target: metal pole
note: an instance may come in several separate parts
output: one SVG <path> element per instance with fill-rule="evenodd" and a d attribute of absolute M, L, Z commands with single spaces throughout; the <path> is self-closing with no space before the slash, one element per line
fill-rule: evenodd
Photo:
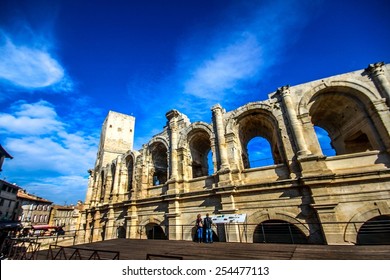
<path fill-rule="evenodd" d="M 289 222 L 288 224 L 287 222 L 289 230 L 292 243 L 293 244 L 295 244 L 294 241 L 291 229 Z"/>
<path fill-rule="evenodd" d="M 240 225 L 238 223 L 237 226 L 238 224 L 238 229 L 239 235 L 240 243 L 242 243 L 242 238 L 240 229 Z"/>
<path fill-rule="evenodd" d="M 261 225 L 263 236 L 263 243 L 266 243 L 266 238 L 264 230 L 263 223 Z"/>

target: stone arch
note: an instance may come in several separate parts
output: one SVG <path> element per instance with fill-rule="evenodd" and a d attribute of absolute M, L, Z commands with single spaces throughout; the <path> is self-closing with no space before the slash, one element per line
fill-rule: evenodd
<path fill-rule="evenodd" d="M 390 209 L 387 204 L 381 203 L 375 203 L 370 206 L 364 206 L 357 209 L 357 213 L 349 220 L 345 228 L 344 235 L 344 240 L 349 243 L 356 244 L 358 231 L 366 221 L 370 220 L 378 216 L 386 215 L 390 215 Z"/>
<path fill-rule="evenodd" d="M 226 133 L 235 135 L 241 145 L 240 146 L 242 163 L 244 168 L 250 168 L 249 157 L 247 147 L 249 141 L 256 137 L 261 137 L 268 141 L 271 149 L 271 153 L 270 157 L 272 157 L 274 164 L 280 164 L 286 162 L 286 158 L 284 150 L 284 146 L 280 132 L 279 125 L 277 118 L 273 113 L 272 107 L 266 103 L 254 102 L 241 107 L 234 111 L 231 115 L 226 125 Z"/>
<path fill-rule="evenodd" d="M 126 178 L 126 192 L 130 192 L 134 191 L 135 187 L 134 188 L 135 180 L 135 173 L 136 161 L 136 157 L 134 153 L 133 152 L 129 152 L 125 154 L 123 158 L 124 168 L 122 169 L 122 173 L 125 174 Z"/>
<path fill-rule="evenodd" d="M 148 239 L 167 239 L 167 234 L 162 227 L 164 225 L 162 220 L 155 216 L 150 216 L 152 217 L 148 217 L 141 222 L 140 225 L 141 234 L 143 235 Z"/>
<path fill-rule="evenodd" d="M 309 113 L 308 107 L 310 102 L 316 95 L 324 90 L 334 87 L 342 87 L 354 89 L 356 93 L 360 99 L 365 99 L 366 101 L 370 100 L 370 104 L 371 103 L 381 98 L 375 94 L 371 89 L 367 87 L 361 82 L 357 80 L 351 79 L 347 81 L 345 80 L 338 80 L 329 82 L 325 81 L 322 83 L 314 87 L 310 90 L 306 92 L 300 100 L 298 104 L 298 115 L 304 115 Z"/>
<path fill-rule="evenodd" d="M 368 151 L 369 150 L 384 150 L 388 135 L 384 135 L 386 130 L 375 109 L 373 101 L 378 100 L 377 96 L 367 88 L 359 84 L 345 81 L 333 81 L 330 85 L 323 83 L 306 93 L 299 103 L 299 114 L 308 116 L 312 124 L 312 129 L 311 134 L 315 136 L 314 126 L 318 126 L 327 132 L 331 140 L 331 145 L 335 150 L 337 155 Z M 381 139 L 385 139 L 384 143 Z"/>
<path fill-rule="evenodd" d="M 165 138 L 161 137 L 155 137 L 149 142 L 148 147 L 150 161 L 152 164 L 151 168 L 151 172 L 149 172 L 149 176 L 153 176 L 149 182 L 152 181 L 153 185 L 157 185 L 164 184 L 167 182 L 169 175 L 169 147 L 168 143 Z"/>
<path fill-rule="evenodd" d="M 239 116 L 249 111 L 254 109 L 263 110 L 268 112 L 273 115 L 273 111 L 271 106 L 270 105 L 263 102 L 252 102 L 238 108 L 232 112 L 226 124 L 225 129 L 225 133 L 228 134 L 233 133 L 234 135 L 237 131 L 236 130 L 236 121 Z M 274 115 L 275 119 L 277 118 Z"/>
<path fill-rule="evenodd" d="M 151 146 L 156 143 L 162 143 L 168 151 L 169 145 L 169 141 L 164 137 L 160 136 L 156 136 L 154 137 L 148 142 L 147 146 Z"/>
<path fill-rule="evenodd" d="M 264 210 L 262 211 L 258 211 L 254 213 L 248 217 L 248 223 L 251 224 L 260 224 L 263 222 L 270 220 L 280 220 L 288 222 L 295 225 L 308 239 L 310 235 L 310 231 L 309 226 L 294 217 L 297 215 L 287 212 L 277 212 Z"/>
<path fill-rule="evenodd" d="M 210 136 L 204 129 L 198 128 L 194 128 L 196 129 L 191 130 L 187 136 L 189 151 L 191 157 L 192 175 L 193 178 L 205 176 L 209 175 L 208 172 L 208 155 L 211 150 L 211 141 Z"/>
<path fill-rule="evenodd" d="M 179 139 L 178 143 L 178 147 L 181 148 L 186 147 L 188 143 L 188 137 L 194 129 L 195 130 L 202 130 L 208 134 L 211 140 L 214 136 L 212 126 L 206 123 L 202 122 L 194 122 L 189 126 L 184 129 L 181 133 L 181 137 Z"/>
<path fill-rule="evenodd" d="M 140 226 L 144 226 L 149 223 L 154 223 L 159 225 L 163 225 L 164 223 L 164 219 L 160 219 L 159 217 L 155 216 L 147 216 L 149 217 L 144 217 L 139 224 Z"/>
<path fill-rule="evenodd" d="M 181 149 L 182 153 L 183 161 L 182 159 L 183 164 L 182 168 L 184 169 L 189 178 L 193 178 L 205 176 L 209 175 L 209 167 L 208 158 L 210 151 L 214 156 L 215 153 L 212 141 L 214 137 L 212 129 L 212 126 L 203 122 L 195 122 L 186 128 L 182 133 L 177 146 Z"/>

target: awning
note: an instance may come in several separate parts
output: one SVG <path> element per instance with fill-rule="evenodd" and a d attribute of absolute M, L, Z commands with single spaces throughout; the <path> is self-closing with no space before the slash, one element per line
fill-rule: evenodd
<path fill-rule="evenodd" d="M 42 230 L 53 229 L 58 228 L 58 226 L 54 226 L 45 224 L 46 225 L 32 225 L 32 228 L 35 230 Z"/>

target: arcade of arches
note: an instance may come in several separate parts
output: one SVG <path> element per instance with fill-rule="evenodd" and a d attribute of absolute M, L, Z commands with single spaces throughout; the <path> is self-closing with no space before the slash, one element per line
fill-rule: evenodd
<path fill-rule="evenodd" d="M 246 222 L 241 224 L 218 224 L 213 230 L 215 240 L 233 242 L 262 242 L 328 244 L 390 244 L 390 65 L 376 62 L 365 69 L 295 86 L 284 86 L 269 95 L 267 100 L 249 103 L 227 113 L 219 104 L 211 108 L 212 123 L 190 122 L 186 115 L 176 110 L 166 113 L 167 125 L 139 150 L 132 150 L 134 117 L 110 111 L 103 125 L 96 165 L 90 172 L 85 209 L 82 216 L 83 233 L 79 237 L 79 243 L 114 238 L 145 238 L 179 240 L 194 240 L 194 224 L 197 213 L 215 215 L 246 214 Z"/>

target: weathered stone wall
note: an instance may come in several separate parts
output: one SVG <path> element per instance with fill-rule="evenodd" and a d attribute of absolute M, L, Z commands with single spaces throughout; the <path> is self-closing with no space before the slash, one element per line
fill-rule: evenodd
<path fill-rule="evenodd" d="M 259 242 L 260 230 L 275 222 L 285 222 L 295 231 L 299 232 L 308 243 L 345 244 L 355 244 L 360 227 L 369 220 L 378 218 L 390 220 L 390 83 L 390 66 L 382 63 L 376 63 L 363 70 L 335 76 L 295 86 L 284 86 L 269 95 L 269 100 L 250 103 L 227 113 L 219 104 L 211 108 L 212 123 L 195 122 L 191 123 L 185 115 L 175 110 L 166 113 L 167 125 L 162 132 L 155 136 L 138 151 L 132 151 L 134 121 L 133 117 L 110 112 L 103 126 L 102 135 L 96 166 L 90 173 L 86 204 L 81 228 L 85 229 L 79 237 L 79 242 L 84 242 L 115 238 L 124 233 L 126 238 L 162 238 L 192 240 L 194 235 L 194 222 L 197 213 L 224 214 L 247 213 L 247 223 L 239 225 L 220 225 L 214 229 L 215 235 L 220 241 Z M 251 168 L 251 152 L 246 147 L 254 137 L 263 137 L 270 145 L 273 164 Z M 314 126 L 322 127 L 328 134 L 336 156 L 326 156 L 320 146 Z"/>

